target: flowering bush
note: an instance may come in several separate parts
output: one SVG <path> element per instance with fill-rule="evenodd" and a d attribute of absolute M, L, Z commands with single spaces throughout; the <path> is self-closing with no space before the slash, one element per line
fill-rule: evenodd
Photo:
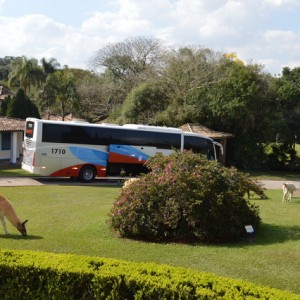
<path fill-rule="evenodd" d="M 256 191 L 262 191 L 261 187 L 247 175 L 239 172 L 233 168 L 226 168 L 215 162 L 208 161 L 201 156 L 190 152 L 183 153 L 175 153 L 169 156 L 157 155 L 146 163 L 151 172 L 140 176 L 139 180 L 133 181 L 128 188 L 122 189 L 120 194 L 117 198 L 110 213 L 111 226 L 123 237 L 127 237 L 155 241 L 178 241 L 182 242 L 195 241 L 220 242 L 234 241 L 243 236 L 245 232 L 245 225 L 251 224 L 256 229 L 260 222 L 257 207 L 243 197 L 250 187 L 255 187 Z"/>

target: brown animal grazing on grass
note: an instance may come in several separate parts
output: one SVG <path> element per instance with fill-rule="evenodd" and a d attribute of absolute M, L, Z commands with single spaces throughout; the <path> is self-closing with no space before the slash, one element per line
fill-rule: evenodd
<path fill-rule="evenodd" d="M 28 235 L 27 234 L 27 233 L 25 225 L 28 220 L 22 222 L 18 216 L 17 215 L 12 205 L 8 200 L 8 199 L 3 196 L 0 195 L 0 219 L 6 235 L 8 234 L 8 233 L 5 222 L 5 218 L 7 218 L 13 226 L 15 226 L 20 233 L 24 236 Z"/>

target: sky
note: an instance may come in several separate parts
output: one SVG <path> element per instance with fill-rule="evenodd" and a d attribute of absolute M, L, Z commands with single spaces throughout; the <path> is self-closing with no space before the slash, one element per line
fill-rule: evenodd
<path fill-rule="evenodd" d="M 55 58 L 62 66 L 67 65 L 72 68 L 88 69 L 88 60 L 100 49 L 111 43 L 122 42 L 129 38 L 140 37 L 157 38 L 163 41 L 165 45 L 176 48 L 182 46 L 199 46 L 212 49 L 217 52 L 229 53 L 233 52 L 246 63 L 255 63 L 262 64 L 265 71 L 274 75 L 280 75 L 283 67 L 300 67 L 300 0 L 294 0 L 118 0 L 0 0 L 0 32 L 1 36 L 0 57 L 11 56 L 25 56 L 29 58 Z"/>

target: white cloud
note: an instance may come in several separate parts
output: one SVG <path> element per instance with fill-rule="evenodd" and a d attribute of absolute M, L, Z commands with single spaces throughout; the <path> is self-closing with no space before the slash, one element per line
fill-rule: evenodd
<path fill-rule="evenodd" d="M 297 43 L 298 40 L 300 36 L 296 33 L 292 31 L 273 30 L 269 30 L 264 33 L 264 37 L 266 42 L 268 43 L 280 45 L 281 43 L 281 47 L 284 47 L 289 46 L 292 44 Z"/>
<path fill-rule="evenodd" d="M 300 66 L 299 62 L 300 60 L 300 32 L 286 31 L 274 30 L 270 30 L 272 31 L 268 31 L 264 34 L 265 46 L 269 51 L 273 57 L 277 57 L 281 59 L 278 63 L 278 69 L 280 66 L 280 70 L 285 66 L 293 67 Z"/>
<path fill-rule="evenodd" d="M 217 38 L 222 36 L 229 37 L 235 37 L 239 36 L 240 29 L 247 19 L 248 18 L 247 11 L 243 4 L 235 1 L 229 1 L 223 6 L 215 10 L 210 13 L 205 24 L 201 28 L 201 33 L 207 36 Z"/>
<path fill-rule="evenodd" d="M 299 66 L 298 62 L 300 61 L 300 32 L 276 30 L 268 30 L 270 31 L 261 32 L 256 35 L 257 39 L 244 44 L 239 47 L 234 48 L 236 53 L 245 61 L 252 61 L 252 63 L 257 63 L 261 64 L 265 66 L 265 70 L 273 74 L 279 74 L 284 66 L 288 66 L 293 68 Z"/>
<path fill-rule="evenodd" d="M 86 17 L 82 23 L 70 26 L 57 22 L 52 18 L 39 14 L 24 15 L 23 17 L 8 18 L 2 13 L 0 19 L 1 44 L 0 57 L 7 55 L 25 55 L 29 57 L 55 57 L 63 65 L 85 68 L 87 60 L 99 49 L 111 42 L 118 42 L 134 36 L 149 36 L 161 38 L 168 44 L 179 45 L 199 45 L 212 48 L 217 51 L 235 52 L 244 60 L 251 60 L 264 63 L 270 71 L 281 68 L 281 64 L 288 65 L 299 60 L 298 50 L 300 34 L 289 19 L 290 13 L 294 13 L 300 4 L 297 0 L 254 0 L 250 1 L 238 0 L 124 0 L 118 0 L 107 4 L 105 9 L 92 12 L 93 8 L 89 6 L 89 15 L 85 11 L 81 12 Z M 0 0 L 0 10 L 5 7 L 5 0 Z M 286 19 L 281 19 L 284 11 Z M 281 20 L 275 24 L 270 21 Z M 279 27 L 283 25 L 284 29 Z"/>
<path fill-rule="evenodd" d="M 55 57 L 61 64 L 65 65 L 85 67 L 85 62 L 87 59 L 83 52 L 86 51 L 90 56 L 92 52 L 88 52 L 88 45 L 95 39 L 86 37 L 72 27 L 55 22 L 51 19 L 42 15 L 29 15 L 19 18 L 0 18 L 0 30 L 2 34 L 2 39 L 0 51 L 0 56 L 2 57 L 7 55 L 14 56 L 20 56 L 24 55 L 28 57 L 34 57 L 40 59 L 43 57 Z"/>
<path fill-rule="evenodd" d="M 264 0 L 261 2 L 271 6 L 280 8 L 284 7 L 287 8 L 291 8 L 295 6 L 299 5 L 299 1 L 297 0 Z"/>
<path fill-rule="evenodd" d="M 168 18 L 167 14 L 170 13 L 172 6 L 169 0 L 158 1 L 160 0 L 149 1 L 119 0 L 115 11 L 96 12 L 82 24 L 81 28 L 84 33 L 91 34 L 100 34 L 103 36 L 112 36 L 114 35 L 122 38 L 135 35 L 151 35 L 155 33 L 155 29 L 159 26 L 165 26 L 167 22 Z"/>
<path fill-rule="evenodd" d="M 52 45 L 59 45 L 63 39 L 66 29 L 64 25 L 55 23 L 50 19 L 44 16 L 40 15 L 31 15 L 15 19 L 11 18 L 0 18 L 0 29 L 2 36 L 2 50 L 0 51 L 6 50 L 6 52 L 11 51 L 15 53 L 19 51 L 23 51 L 27 52 L 40 47 L 46 47 Z"/>

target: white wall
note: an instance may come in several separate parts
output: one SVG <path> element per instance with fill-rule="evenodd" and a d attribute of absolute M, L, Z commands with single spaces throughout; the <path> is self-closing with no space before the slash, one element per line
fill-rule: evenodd
<path fill-rule="evenodd" d="M 9 160 L 14 163 L 15 163 L 14 159 L 19 159 L 21 156 L 22 152 L 22 148 L 23 132 L 11 132 L 11 149 L 9 150 L 2 150 L 2 133 L 0 133 L 0 160 Z M 13 142 L 13 135 L 15 135 L 14 140 L 16 142 Z"/>

